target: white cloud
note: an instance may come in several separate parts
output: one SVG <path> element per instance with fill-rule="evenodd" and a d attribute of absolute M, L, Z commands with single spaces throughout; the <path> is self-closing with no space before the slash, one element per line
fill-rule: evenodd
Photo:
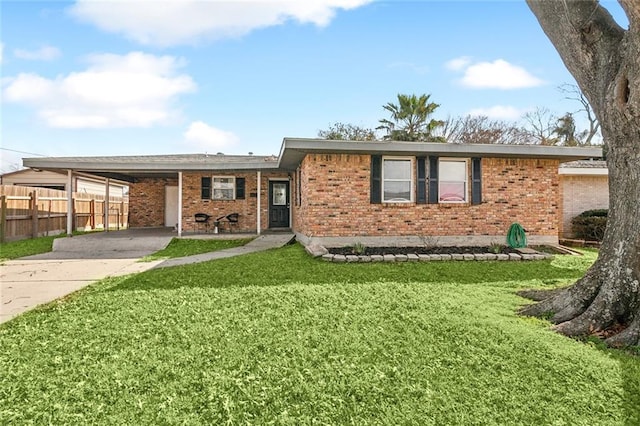
<path fill-rule="evenodd" d="M 468 58 L 459 58 L 449 61 L 445 65 L 448 69 L 456 71 L 465 71 L 460 82 L 463 86 L 474 88 L 478 88 L 503 89 L 504 90 L 536 87 L 544 84 L 544 81 L 534 76 L 525 69 L 521 67 L 514 65 L 502 59 L 498 59 L 492 62 L 478 62 L 474 63 Z"/>
<path fill-rule="evenodd" d="M 456 58 L 449 61 L 445 63 L 445 67 L 450 70 L 457 71 L 461 70 L 467 67 L 471 62 L 471 58 L 466 56 Z"/>
<path fill-rule="evenodd" d="M 527 111 L 525 110 L 521 110 L 512 106 L 497 105 L 487 108 L 479 108 L 471 110 L 468 114 L 472 116 L 487 116 L 488 118 L 500 120 L 516 120 L 522 117 Z"/>
<path fill-rule="evenodd" d="M 195 121 L 190 124 L 184 135 L 185 143 L 190 146 L 206 152 L 211 152 L 220 150 L 234 145 L 238 143 L 239 139 L 234 133 L 216 128 L 201 121 Z"/>
<path fill-rule="evenodd" d="M 61 54 L 59 49 L 55 47 L 46 45 L 41 47 L 40 49 L 34 50 L 14 49 L 14 56 L 20 59 L 30 60 L 34 60 L 49 61 L 58 58 Z"/>
<path fill-rule="evenodd" d="M 208 40 L 242 36 L 256 29 L 282 24 L 287 21 L 292 20 L 305 24 L 309 23 L 319 26 L 327 26 L 339 9 L 349 10 L 363 5 L 373 0 L 293 0 L 213 1 L 191 0 L 169 0 L 159 3 L 154 0 L 120 1 L 102 1 L 78 0 L 69 10 L 72 15 L 79 19 L 93 24 L 105 31 L 120 34 L 145 45 L 169 46 Z"/>
<path fill-rule="evenodd" d="M 174 113 L 171 107 L 174 100 L 179 95 L 194 91 L 196 86 L 190 76 L 177 73 L 178 68 L 183 65 L 183 61 L 170 56 L 157 56 L 136 52 L 132 52 L 126 55 L 102 54 L 92 55 L 88 58 L 89 66 L 86 70 L 51 79 L 35 74 L 21 74 L 6 81 L 3 96 L 7 101 L 32 105 L 41 117 L 50 127 L 69 128 L 147 127 L 169 121 Z"/>

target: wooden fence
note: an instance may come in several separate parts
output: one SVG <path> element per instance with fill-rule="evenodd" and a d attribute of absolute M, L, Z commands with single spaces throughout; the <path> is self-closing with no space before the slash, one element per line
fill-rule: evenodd
<path fill-rule="evenodd" d="M 67 222 L 67 192 L 43 188 L 18 186 L 0 185 L 0 242 L 50 235 L 54 235 L 66 232 Z M 81 193 L 73 193 L 72 200 L 72 218 L 73 230 L 85 231 L 105 228 L 105 196 Z M 122 229 L 128 227 L 128 220 L 129 204 L 127 198 L 109 196 L 108 229 Z"/>

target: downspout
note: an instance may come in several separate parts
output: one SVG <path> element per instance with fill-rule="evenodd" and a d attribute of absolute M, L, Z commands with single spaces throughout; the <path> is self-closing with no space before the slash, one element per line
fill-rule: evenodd
<path fill-rule="evenodd" d="M 72 236 L 73 230 L 72 228 L 73 224 L 72 216 L 73 212 L 73 173 L 71 169 L 68 169 L 67 174 L 67 236 Z"/>
<path fill-rule="evenodd" d="M 257 173 L 257 225 L 257 230 L 256 228 L 257 235 L 261 235 L 261 171 L 258 170 Z"/>
<path fill-rule="evenodd" d="M 178 230 L 177 228 L 178 237 L 182 237 L 182 194 L 183 178 L 183 174 L 182 172 L 178 172 L 178 225 L 177 223 Z"/>

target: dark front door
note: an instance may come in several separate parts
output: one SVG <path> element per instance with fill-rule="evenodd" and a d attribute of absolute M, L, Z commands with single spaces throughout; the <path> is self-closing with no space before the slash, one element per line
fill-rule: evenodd
<path fill-rule="evenodd" d="M 289 186 L 289 181 L 269 181 L 269 228 L 286 228 L 290 227 L 290 221 L 289 223 L 290 213 Z"/>

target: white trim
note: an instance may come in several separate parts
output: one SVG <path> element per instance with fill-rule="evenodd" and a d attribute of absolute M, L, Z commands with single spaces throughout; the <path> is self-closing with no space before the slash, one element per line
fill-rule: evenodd
<path fill-rule="evenodd" d="M 70 168 L 67 171 L 67 235 L 71 236 L 73 231 L 72 226 L 73 228 L 73 216 L 72 218 L 73 212 L 73 172 Z"/>
<path fill-rule="evenodd" d="M 178 172 L 178 222 L 177 228 L 178 237 L 182 236 L 182 201 L 183 179 L 183 174 L 182 172 Z"/>
<path fill-rule="evenodd" d="M 210 199 L 216 201 L 232 201 L 236 200 L 236 176 L 224 175 L 212 175 L 211 186 L 211 190 Z M 232 198 L 214 198 L 215 184 L 215 179 L 231 179 L 233 183 L 232 194 Z"/>
<path fill-rule="evenodd" d="M 469 158 L 464 158 L 440 157 L 438 159 L 438 204 L 465 204 L 470 203 L 470 196 L 469 173 Z M 464 180 L 465 187 L 464 191 L 465 193 L 465 199 L 461 201 L 441 201 L 440 198 L 441 195 L 440 186 L 442 182 L 441 175 L 441 163 L 444 162 L 465 162 L 465 182 Z"/>
<path fill-rule="evenodd" d="M 105 194 L 104 211 L 105 209 L 104 216 L 105 214 L 104 223 L 104 229 L 107 233 L 109 230 L 109 214 L 110 204 L 109 200 L 110 194 L 109 188 L 110 190 L 110 183 L 109 178 L 106 178 Z"/>
<path fill-rule="evenodd" d="M 414 177 L 415 161 L 415 157 L 407 156 L 383 156 L 381 163 L 381 199 L 382 203 L 391 204 L 402 204 L 411 203 L 415 202 L 414 193 L 415 195 L 415 181 Z M 410 198 L 409 200 L 385 200 L 385 192 L 384 188 L 385 184 L 384 165 L 386 160 L 397 161 L 410 161 L 410 171 L 409 169 L 410 176 L 409 180 L 410 184 L 410 188 L 409 192 Z M 403 179 L 391 179 L 388 181 L 403 182 L 407 181 Z"/>
<path fill-rule="evenodd" d="M 259 169 L 257 172 L 257 222 L 256 226 L 257 230 L 257 235 L 261 235 L 261 172 Z"/>
<path fill-rule="evenodd" d="M 557 170 L 560 175 L 583 175 L 608 176 L 608 168 L 562 168 L 562 167 Z"/>

